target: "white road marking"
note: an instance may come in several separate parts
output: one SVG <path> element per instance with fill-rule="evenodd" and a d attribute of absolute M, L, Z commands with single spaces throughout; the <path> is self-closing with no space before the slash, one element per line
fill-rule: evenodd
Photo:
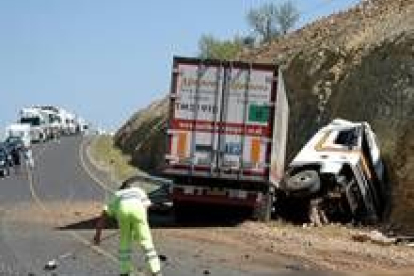
<path fill-rule="evenodd" d="M 113 192 L 113 189 L 109 188 L 106 184 L 94 175 L 87 165 L 84 159 L 83 153 L 85 152 L 85 139 L 82 139 L 81 143 L 79 147 L 79 152 L 78 152 L 80 160 L 81 165 L 90 178 L 105 191 L 108 192 Z"/>
<path fill-rule="evenodd" d="M 107 251 L 99 247 L 93 245 L 91 242 L 80 235 L 72 231 L 67 232 L 63 232 L 69 235 L 74 239 L 86 246 L 92 250 L 96 253 L 103 256 L 107 258 L 113 262 L 119 265 L 118 258 L 113 255 Z M 27 178 L 29 183 L 29 187 L 31 195 L 37 205 L 46 213 L 52 215 L 51 209 L 48 209 L 44 203 L 37 194 L 35 188 L 32 171 L 26 167 L 25 167 L 27 174 Z M 37 156 L 37 161 L 39 158 L 39 156 L 45 152 L 46 148 L 43 148 Z M 105 189 L 103 183 L 101 183 L 101 187 Z M 96 178 L 92 178 L 93 180 Z M 57 223 L 59 225 L 61 224 Z"/>

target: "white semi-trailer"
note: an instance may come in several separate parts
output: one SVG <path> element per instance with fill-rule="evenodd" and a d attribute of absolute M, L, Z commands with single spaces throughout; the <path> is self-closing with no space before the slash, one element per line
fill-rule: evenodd
<path fill-rule="evenodd" d="M 38 108 L 48 115 L 51 120 L 51 124 L 53 127 L 53 129 L 59 129 L 59 134 L 64 135 L 69 135 L 74 134 L 77 132 L 77 128 L 76 115 L 68 111 L 63 108 L 49 105 L 44 105 L 46 106 L 40 106 L 36 107 Z"/>
<path fill-rule="evenodd" d="M 64 128 L 64 133 L 67 135 L 71 135 L 76 134 L 76 128 L 77 130 L 76 121 L 76 116 L 70 112 L 62 108 L 59 108 L 59 113 L 62 119 L 63 124 Z"/>
<path fill-rule="evenodd" d="M 177 217 L 193 205 L 209 205 L 242 206 L 249 208 L 259 214 L 269 217 L 273 197 L 272 192 L 278 187 L 284 171 L 285 152 L 288 117 L 288 104 L 282 74 L 277 65 L 257 64 L 175 57 L 173 63 L 168 135 L 165 175 L 174 179 L 172 190 L 172 198 Z"/>
<path fill-rule="evenodd" d="M 49 137 L 47 138 L 57 138 L 61 135 L 62 125 L 60 116 L 55 112 L 51 110 L 46 109 L 39 107 L 40 111 L 47 119 Z"/>

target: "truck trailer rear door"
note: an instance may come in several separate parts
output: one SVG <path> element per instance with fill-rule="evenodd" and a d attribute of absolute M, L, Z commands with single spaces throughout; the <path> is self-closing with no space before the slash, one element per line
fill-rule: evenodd
<path fill-rule="evenodd" d="M 169 153 L 167 157 L 169 165 L 165 172 L 171 174 L 194 175 L 210 177 L 246 179 L 254 181 L 267 182 L 270 162 L 271 144 L 273 132 L 275 102 L 276 98 L 277 71 L 274 65 L 254 65 L 246 63 L 237 63 L 180 58 L 174 58 L 174 65 L 172 83 L 169 135 Z"/>

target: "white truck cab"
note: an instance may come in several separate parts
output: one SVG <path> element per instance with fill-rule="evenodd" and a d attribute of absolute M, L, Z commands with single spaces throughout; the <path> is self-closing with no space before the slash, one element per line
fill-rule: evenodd
<path fill-rule="evenodd" d="M 47 123 L 44 115 L 36 108 L 29 107 L 31 108 L 24 108 L 20 110 L 19 115 L 19 123 L 24 124 L 29 124 L 30 126 L 30 131 L 31 141 L 34 142 L 44 142 L 47 138 L 48 134 L 47 133 Z"/>
<path fill-rule="evenodd" d="M 385 186 L 384 165 L 381 158 L 376 136 L 367 122 L 352 122 L 340 119 L 336 119 L 326 126 L 320 129 L 308 142 L 296 156 L 290 164 L 280 188 L 289 196 L 311 201 L 310 211 L 314 212 L 313 208 L 317 208 L 319 213 L 323 216 L 323 220 L 335 219 L 335 217 L 354 219 L 361 221 L 373 222 L 379 219 L 384 208 Z"/>

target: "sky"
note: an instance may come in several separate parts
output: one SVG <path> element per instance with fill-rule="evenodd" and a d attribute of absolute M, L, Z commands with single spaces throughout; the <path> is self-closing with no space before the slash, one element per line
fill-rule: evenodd
<path fill-rule="evenodd" d="M 9 124 L 17 120 L 17 114 L 21 108 L 37 104 L 61 106 L 82 116 L 94 125 L 112 131 L 117 129 L 135 112 L 169 93 L 170 73 L 173 56 L 196 56 L 198 52 L 198 40 L 204 34 L 210 34 L 221 39 L 228 39 L 238 35 L 248 35 L 252 33 L 246 21 L 246 14 L 251 9 L 270 2 L 278 4 L 283 1 L 272 0 L 150 0 L 0 0 L 0 133 Z M 301 13 L 299 27 L 318 18 L 356 5 L 360 0 L 293 0 Z"/>

